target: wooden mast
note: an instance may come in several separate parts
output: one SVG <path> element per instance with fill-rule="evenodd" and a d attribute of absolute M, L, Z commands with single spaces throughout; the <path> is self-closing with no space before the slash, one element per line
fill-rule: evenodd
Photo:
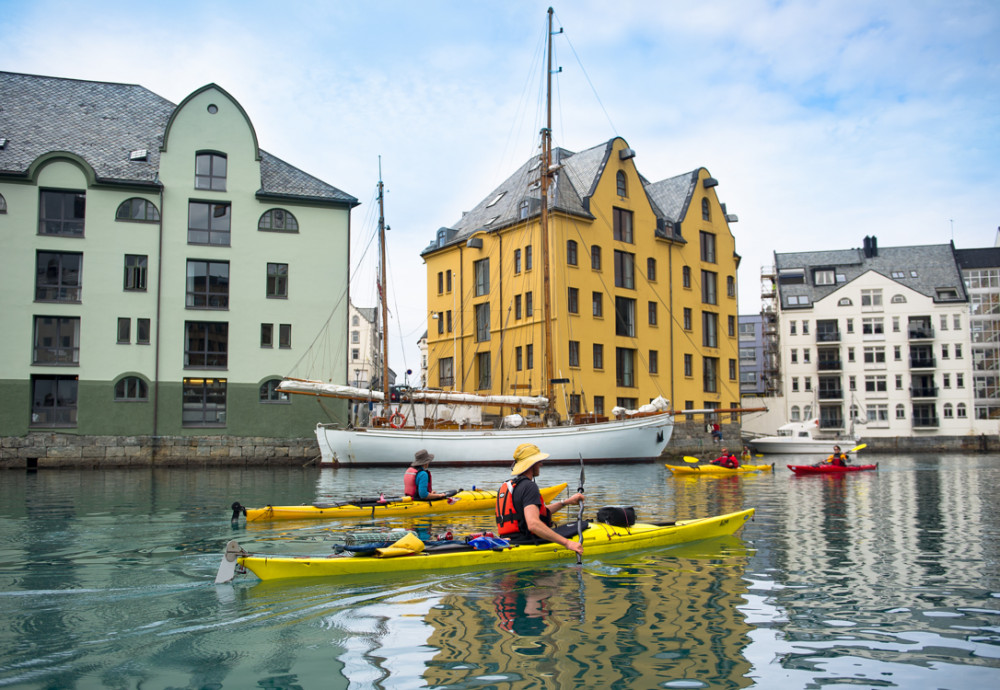
<path fill-rule="evenodd" d="M 379 206 L 379 218 L 378 223 L 380 246 L 380 264 L 379 293 L 380 305 L 382 313 L 382 387 L 384 395 L 383 408 L 383 416 L 388 418 L 390 401 L 390 386 L 388 378 L 388 325 L 386 301 L 386 243 L 385 236 L 386 228 L 384 218 L 384 206 L 383 183 L 381 175 L 381 162 L 379 158 L 378 202 Z"/>
<path fill-rule="evenodd" d="M 550 280 L 549 244 L 548 229 L 548 188 L 554 175 L 551 170 L 552 160 L 551 124 L 552 112 L 551 85 L 552 77 L 552 36 L 553 10 L 550 6 L 548 10 L 548 25 L 546 80 L 546 125 L 541 131 L 542 154 L 540 182 L 540 193 L 541 207 L 540 211 L 541 259 L 543 270 L 543 334 L 545 355 L 544 368 L 544 394 L 550 402 L 548 417 L 554 413 L 553 365 L 552 342 Z"/>

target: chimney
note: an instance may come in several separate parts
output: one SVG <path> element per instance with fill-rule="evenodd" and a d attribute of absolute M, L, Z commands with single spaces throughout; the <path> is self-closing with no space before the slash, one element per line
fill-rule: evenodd
<path fill-rule="evenodd" d="M 871 255 L 871 238 L 866 235 L 863 240 L 863 252 L 865 257 L 870 259 Z"/>
<path fill-rule="evenodd" d="M 871 238 L 870 246 L 871 248 L 871 256 L 876 257 L 878 256 L 877 238 L 873 235 Z"/>

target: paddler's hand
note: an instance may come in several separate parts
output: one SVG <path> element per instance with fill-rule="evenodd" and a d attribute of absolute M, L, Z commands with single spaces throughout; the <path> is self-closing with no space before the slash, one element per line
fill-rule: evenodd
<path fill-rule="evenodd" d="M 583 552 L 582 543 L 578 541 L 568 540 L 564 547 L 582 556 Z"/>
<path fill-rule="evenodd" d="M 584 494 L 580 493 L 577 493 L 569 498 L 560 502 L 564 505 L 577 505 L 584 502 Z"/>

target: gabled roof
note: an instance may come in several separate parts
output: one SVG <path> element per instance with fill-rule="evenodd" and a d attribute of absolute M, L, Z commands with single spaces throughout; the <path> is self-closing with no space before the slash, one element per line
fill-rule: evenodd
<path fill-rule="evenodd" d="M 775 265 L 778 272 L 778 287 L 783 308 L 808 307 L 869 271 L 873 271 L 932 299 L 936 302 L 962 302 L 967 300 L 964 284 L 956 262 L 954 247 L 950 244 L 936 245 L 889 247 L 878 247 L 871 250 L 857 249 L 788 253 L 775 253 Z M 832 269 L 835 275 L 844 279 L 828 285 L 815 285 L 816 269 Z M 804 282 L 790 284 L 783 281 L 783 275 L 787 276 L 801 268 Z M 958 296 L 952 299 L 942 298 L 937 288 L 954 289 Z M 807 304 L 789 305 L 788 297 L 807 297 Z"/>
<path fill-rule="evenodd" d="M 164 130 L 177 106 L 140 85 L 58 78 L 0 71 L 0 137 L 7 140 L 0 152 L 0 176 L 27 178 L 31 164 L 50 152 L 64 152 L 78 157 L 89 164 L 99 182 L 156 185 Z M 261 194 L 357 205 L 355 198 L 261 150 Z M 130 153 L 145 149 L 145 160 L 130 161 Z"/>
<path fill-rule="evenodd" d="M 422 253 L 426 254 L 445 246 L 463 242 L 476 232 L 496 230 L 539 215 L 541 204 L 539 181 L 540 156 L 532 156 L 509 177 L 453 225 L 437 231 L 444 241 L 435 238 Z M 553 165 L 558 167 L 553 193 L 549 196 L 549 211 L 558 211 L 594 220 L 589 203 L 613 150 L 614 139 L 577 153 L 560 148 L 553 149 Z M 678 227 L 686 212 L 698 178 L 698 170 L 651 185 L 640 176 L 652 208 L 659 219 Z M 523 215 L 521 209 L 526 202 L 527 208 Z"/>

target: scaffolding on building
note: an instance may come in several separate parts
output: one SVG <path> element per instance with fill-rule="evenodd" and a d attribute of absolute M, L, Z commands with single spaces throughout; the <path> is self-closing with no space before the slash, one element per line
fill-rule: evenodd
<path fill-rule="evenodd" d="M 761 375 L 766 395 L 771 396 L 779 394 L 782 389 L 781 381 L 780 352 L 780 334 L 778 314 L 779 300 L 778 296 L 776 267 L 772 265 L 761 267 L 761 317 L 763 344 L 761 356 Z"/>

